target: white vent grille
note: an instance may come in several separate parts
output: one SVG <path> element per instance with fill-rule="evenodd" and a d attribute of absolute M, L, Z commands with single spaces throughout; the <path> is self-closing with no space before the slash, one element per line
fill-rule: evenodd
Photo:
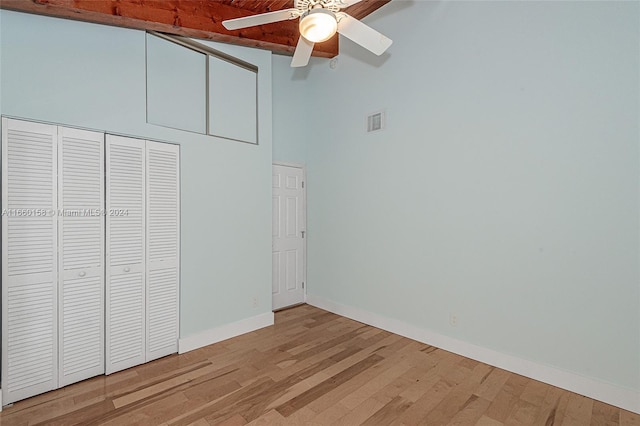
<path fill-rule="evenodd" d="M 367 116 L 367 132 L 372 132 L 379 131 L 384 129 L 386 123 L 385 116 L 385 111 L 380 111 L 371 114 Z"/>

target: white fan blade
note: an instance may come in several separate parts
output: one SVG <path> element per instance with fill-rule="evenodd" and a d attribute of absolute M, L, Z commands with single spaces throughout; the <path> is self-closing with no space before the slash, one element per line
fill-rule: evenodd
<path fill-rule="evenodd" d="M 299 9 L 291 8 L 282 10 L 244 17 L 222 21 L 223 26 L 228 30 L 234 30 L 271 23 L 287 20 L 298 18 L 300 14 L 298 10 Z"/>
<path fill-rule="evenodd" d="M 383 35 L 360 21 L 343 12 L 338 12 L 336 16 L 338 23 L 338 32 L 348 38 L 377 55 L 381 55 L 392 44 L 392 40 Z"/>
<path fill-rule="evenodd" d="M 337 0 L 336 3 L 338 7 L 342 9 L 345 8 L 346 8 L 362 1 L 363 0 Z"/>
<path fill-rule="evenodd" d="M 315 43 L 309 41 L 302 36 L 300 36 L 295 50 L 291 64 L 291 67 L 303 67 L 307 65 L 311 56 Z"/>

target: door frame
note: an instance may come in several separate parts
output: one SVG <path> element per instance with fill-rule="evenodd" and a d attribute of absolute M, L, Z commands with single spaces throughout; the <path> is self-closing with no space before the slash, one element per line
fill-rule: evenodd
<path fill-rule="evenodd" d="M 303 292 L 303 302 L 306 303 L 307 299 L 307 247 L 307 239 L 308 235 L 307 228 L 307 187 L 306 166 L 304 163 L 300 163 L 285 161 L 274 161 L 272 163 L 272 172 L 273 170 L 273 166 L 282 166 L 301 169 L 303 176 L 302 208 L 303 213 L 304 223 L 302 227 L 305 233 L 305 237 L 303 243 L 303 281 L 304 285 Z M 273 309 L 273 297 L 272 299 L 272 311 Z M 273 237 L 272 239 L 272 249 L 273 247 Z"/>

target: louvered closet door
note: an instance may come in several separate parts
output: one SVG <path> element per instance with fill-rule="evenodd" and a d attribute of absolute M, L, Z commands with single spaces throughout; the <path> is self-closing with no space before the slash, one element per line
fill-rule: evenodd
<path fill-rule="evenodd" d="M 129 138 L 107 135 L 106 144 L 106 255 L 106 364 L 105 369 L 108 374 L 145 362 L 145 191 L 145 141 Z"/>
<path fill-rule="evenodd" d="M 147 176 L 146 180 L 147 210 L 147 251 L 147 361 L 178 352 L 179 263 L 179 218 L 180 214 L 179 193 L 179 145 L 174 145 L 147 141 Z"/>
<path fill-rule="evenodd" d="M 57 330 L 57 219 L 54 213 L 57 206 L 56 155 L 57 143 L 57 127 L 2 118 L 2 127 L 2 302 L 2 381 L 3 403 L 9 403 L 57 388 L 58 343 Z"/>
<path fill-rule="evenodd" d="M 104 373 L 104 171 L 104 134 L 58 127 L 58 171 L 59 287 L 59 383 L 60 387 Z"/>

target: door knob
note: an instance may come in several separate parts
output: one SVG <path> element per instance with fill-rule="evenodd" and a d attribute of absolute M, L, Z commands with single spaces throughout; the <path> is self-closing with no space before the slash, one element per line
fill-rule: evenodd
<path fill-rule="evenodd" d="M 82 277 L 83 277 L 87 274 L 86 273 L 85 271 L 81 271 L 80 273 L 79 271 L 79 276 Z"/>
<path fill-rule="evenodd" d="M 130 272 L 130 267 L 125 267 L 124 270 L 124 272 Z"/>

